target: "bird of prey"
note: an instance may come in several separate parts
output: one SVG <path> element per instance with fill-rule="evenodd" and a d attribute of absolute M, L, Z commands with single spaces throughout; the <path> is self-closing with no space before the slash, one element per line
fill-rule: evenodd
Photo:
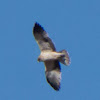
<path fill-rule="evenodd" d="M 47 82 L 57 91 L 60 89 L 61 73 L 61 69 L 60 65 L 59 61 L 60 62 L 65 65 L 68 66 L 70 63 L 70 59 L 67 51 L 65 50 L 63 50 L 59 52 L 57 52 L 53 42 L 52 41 L 49 37 L 47 33 L 44 29 L 40 24 L 36 22 L 33 28 L 33 34 L 37 43 L 39 46 L 41 52 L 40 55 L 37 60 L 40 62 L 44 62 L 45 68 L 45 73 Z"/>

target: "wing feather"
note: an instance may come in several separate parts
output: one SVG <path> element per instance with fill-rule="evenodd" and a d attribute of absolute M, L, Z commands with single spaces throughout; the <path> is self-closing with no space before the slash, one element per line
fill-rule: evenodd
<path fill-rule="evenodd" d="M 52 41 L 49 37 L 45 30 L 44 31 L 43 27 L 40 27 L 42 26 L 37 23 L 36 22 L 33 28 L 33 34 L 38 44 L 41 51 L 45 50 L 56 51 L 56 49 Z"/>
<path fill-rule="evenodd" d="M 46 70 L 45 68 L 45 73 L 47 81 L 54 89 L 58 91 L 60 88 L 61 72 L 61 70 L 60 66 L 59 61 L 55 60 L 53 61 L 48 61 L 44 62 L 45 66 Z"/>

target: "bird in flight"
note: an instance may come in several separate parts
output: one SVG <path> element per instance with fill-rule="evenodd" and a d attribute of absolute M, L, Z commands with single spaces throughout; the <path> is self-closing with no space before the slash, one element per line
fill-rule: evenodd
<path fill-rule="evenodd" d="M 60 62 L 65 65 L 68 66 L 70 63 L 70 59 L 67 51 L 65 50 L 63 50 L 59 52 L 57 52 L 53 42 L 52 41 L 49 37 L 47 33 L 44 29 L 40 24 L 36 22 L 33 28 L 33 34 L 37 43 L 39 47 L 41 52 L 40 55 L 37 60 L 40 62 L 44 62 L 45 68 L 45 73 L 47 82 L 57 91 L 60 89 L 61 73 L 61 71 Z"/>

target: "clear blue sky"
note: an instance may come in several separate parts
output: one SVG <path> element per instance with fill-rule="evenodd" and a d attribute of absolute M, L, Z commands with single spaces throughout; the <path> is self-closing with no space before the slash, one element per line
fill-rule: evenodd
<path fill-rule="evenodd" d="M 0 100 L 100 100 L 100 0 L 1 0 L 0 3 Z M 49 34 L 55 44 L 58 51 L 65 49 L 69 52 L 71 59 L 71 66 L 67 67 L 61 64 L 62 72 L 61 90 L 58 92 L 54 91 L 47 83 L 45 78 L 44 67 L 44 63 L 37 63 L 37 58 L 40 53 L 39 48 L 32 34 L 32 28 L 35 22 L 39 22 Z"/>

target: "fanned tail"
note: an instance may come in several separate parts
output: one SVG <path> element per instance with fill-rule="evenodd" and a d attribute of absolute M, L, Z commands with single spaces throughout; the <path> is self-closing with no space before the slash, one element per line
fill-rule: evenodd
<path fill-rule="evenodd" d="M 67 66 L 70 65 L 70 60 L 68 52 L 65 50 L 63 50 L 59 52 L 64 54 L 64 56 L 62 56 L 59 60 L 61 63 Z"/>

